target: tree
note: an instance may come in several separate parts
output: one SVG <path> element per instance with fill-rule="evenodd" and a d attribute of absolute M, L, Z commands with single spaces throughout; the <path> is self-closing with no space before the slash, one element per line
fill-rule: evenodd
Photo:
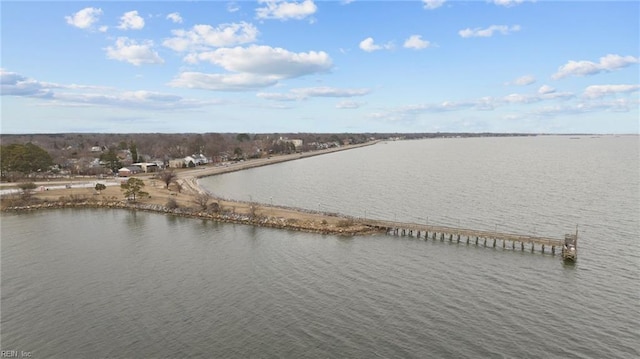
<path fill-rule="evenodd" d="M 100 161 L 104 162 L 105 166 L 111 170 L 113 172 L 117 172 L 122 166 L 122 164 L 119 159 L 114 148 L 110 147 L 107 153 L 103 153 L 100 157 Z"/>
<path fill-rule="evenodd" d="M 101 183 L 97 183 L 95 186 L 95 190 L 98 191 L 99 194 L 101 191 L 106 189 L 106 185 L 105 185 Z"/>
<path fill-rule="evenodd" d="M 236 159 L 238 159 L 242 157 L 243 152 L 241 148 L 240 147 L 236 147 L 234 150 L 234 155 Z"/>
<path fill-rule="evenodd" d="M 200 206 L 202 210 L 206 210 L 208 206 L 208 203 L 211 198 L 210 194 L 204 193 L 200 193 L 196 195 L 194 200 L 196 204 Z"/>
<path fill-rule="evenodd" d="M 30 143 L 23 144 L 12 144 L 0 147 L 0 170 L 2 173 L 2 177 L 6 177 L 9 172 L 18 172 L 25 176 L 35 172 L 39 172 L 48 171 L 53 164 L 52 158 L 48 152 L 38 146 Z"/>
<path fill-rule="evenodd" d="M 139 158 L 138 157 L 137 147 L 135 143 L 132 141 L 130 144 L 129 151 L 130 149 L 131 157 L 133 162 L 138 162 Z"/>
<path fill-rule="evenodd" d="M 166 187 L 164 187 L 168 189 L 169 185 L 177 179 L 177 174 L 172 170 L 164 170 L 158 173 L 158 177 L 165 183 Z"/>
<path fill-rule="evenodd" d="M 142 180 L 134 177 L 127 179 L 127 182 L 121 184 L 121 189 L 124 193 L 125 198 L 135 201 L 136 197 L 149 196 L 147 192 L 142 191 L 142 189 L 145 185 Z"/>
<path fill-rule="evenodd" d="M 198 134 L 189 142 L 188 147 L 189 153 L 194 154 L 199 154 L 203 152 L 204 151 L 205 143 L 203 136 L 200 134 Z"/>
<path fill-rule="evenodd" d="M 241 133 L 236 136 L 236 140 L 240 142 L 249 141 L 251 140 L 250 136 L 248 134 L 244 133 Z"/>

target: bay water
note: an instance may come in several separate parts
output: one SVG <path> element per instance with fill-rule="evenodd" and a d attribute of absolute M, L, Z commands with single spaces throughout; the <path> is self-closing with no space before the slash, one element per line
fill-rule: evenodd
<path fill-rule="evenodd" d="M 304 358 L 426 358 L 627 358 L 640 356 L 640 142 L 638 136 L 539 136 L 496 138 L 453 138 L 379 143 L 372 146 L 201 179 L 201 185 L 221 197 L 365 217 L 558 237 L 579 230 L 579 259 L 574 265 L 564 264 L 558 256 L 388 235 L 341 237 L 237 225 L 124 210 L 71 209 L 1 215 L 1 350 L 26 351 L 39 358 L 135 357 Z"/>

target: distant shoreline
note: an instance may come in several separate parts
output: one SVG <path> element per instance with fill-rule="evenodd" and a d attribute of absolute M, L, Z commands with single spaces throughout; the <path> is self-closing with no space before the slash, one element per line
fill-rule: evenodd
<path fill-rule="evenodd" d="M 236 163 L 232 165 L 226 166 L 207 167 L 200 169 L 191 170 L 194 178 L 200 178 L 239 171 L 259 167 L 307 158 L 327 154 L 364 147 L 374 145 L 380 142 L 382 142 L 379 140 L 353 145 L 348 145 L 320 150 L 283 155 L 272 156 L 265 158 L 244 161 Z M 183 172 L 179 175 L 183 178 L 187 178 L 191 173 Z"/>

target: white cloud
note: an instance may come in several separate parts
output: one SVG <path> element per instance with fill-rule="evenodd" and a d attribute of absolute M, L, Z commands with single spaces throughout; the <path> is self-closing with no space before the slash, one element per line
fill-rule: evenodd
<path fill-rule="evenodd" d="M 536 106 L 533 104 L 555 101 L 567 101 L 575 96 L 571 93 L 564 92 L 558 93 L 554 91 L 552 92 L 533 94 L 521 94 L 515 93 L 500 97 L 483 97 L 475 99 L 463 101 L 448 100 L 437 103 L 426 103 L 403 106 L 380 111 L 372 115 L 373 118 L 385 119 L 393 121 L 412 121 L 422 114 L 433 113 L 453 112 L 469 110 L 478 111 L 492 111 L 500 107 L 519 106 Z"/>
<path fill-rule="evenodd" d="M 425 9 L 432 10 L 440 7 L 447 1 L 443 0 L 422 0 Z"/>
<path fill-rule="evenodd" d="M 108 26 L 104 25 L 102 26 L 100 26 L 98 30 L 103 33 L 107 32 L 108 28 Z"/>
<path fill-rule="evenodd" d="M 363 96 L 370 93 L 372 90 L 365 88 L 357 89 L 325 87 L 311 87 L 309 88 L 299 88 L 293 89 L 288 93 L 259 93 L 257 96 L 264 99 L 278 101 L 298 101 L 307 99 L 311 97 L 335 97 L 339 98 L 344 97 L 352 97 Z"/>
<path fill-rule="evenodd" d="M 174 12 L 167 15 L 166 18 L 167 19 L 171 20 L 174 23 L 181 23 L 183 22 L 183 18 L 181 16 L 178 12 Z"/>
<path fill-rule="evenodd" d="M 0 81 L 2 88 L 1 94 L 9 96 L 22 96 L 36 98 L 49 101 L 48 104 L 67 106 L 105 106 L 122 108 L 149 109 L 156 110 L 160 109 L 169 110 L 185 108 L 195 108 L 219 104 L 219 100 L 204 100 L 187 99 L 176 95 L 142 90 L 136 91 L 119 91 L 110 87 L 70 84 L 71 85 L 43 82 L 27 78 L 19 74 L 0 69 Z"/>
<path fill-rule="evenodd" d="M 540 97 L 535 95 L 515 94 L 512 94 L 508 95 L 503 98 L 504 102 L 512 104 L 525 104 L 537 102 L 541 101 L 543 99 Z"/>
<path fill-rule="evenodd" d="M 232 46 L 240 44 L 250 43 L 255 41 L 259 33 L 256 27 L 249 23 L 243 22 L 239 23 L 222 24 L 215 28 L 209 25 L 194 25 L 191 30 L 172 30 L 174 37 L 166 39 L 163 43 L 164 46 L 176 51 L 181 52 L 189 50 L 200 50 L 212 47 L 219 47 Z"/>
<path fill-rule="evenodd" d="M 344 89 L 328 87 L 314 87 L 310 88 L 300 88 L 291 90 L 291 92 L 300 95 L 304 97 L 347 97 L 362 96 L 370 93 L 370 89 L 363 88 L 361 89 Z"/>
<path fill-rule="evenodd" d="M 25 77 L 17 73 L 7 71 L 3 69 L 0 69 L 0 94 L 3 96 L 26 96 L 41 97 L 49 95 L 46 87 L 39 82 Z"/>
<path fill-rule="evenodd" d="M 243 72 L 261 75 L 273 75 L 280 79 L 297 77 L 309 74 L 328 71 L 332 66 L 332 61 L 328 54 L 322 51 L 314 51 L 294 53 L 284 49 L 267 46 L 252 45 L 248 47 L 220 48 L 213 51 L 196 54 L 191 54 L 184 59 L 188 62 L 195 63 L 202 61 L 207 61 L 213 64 L 220 66 L 229 71 L 236 72 Z"/>
<path fill-rule="evenodd" d="M 99 8 L 95 8 L 89 7 L 81 10 L 77 12 L 71 16 L 64 16 L 67 24 L 83 29 L 89 29 L 93 24 L 99 20 L 99 16 L 104 12 Z"/>
<path fill-rule="evenodd" d="M 241 47 L 229 48 L 221 48 L 214 51 L 188 55 L 184 60 L 190 63 L 197 63 L 201 61 L 207 61 L 230 72 L 223 74 L 215 73 L 211 74 L 198 72 L 183 72 L 170 82 L 169 86 L 225 91 L 242 91 L 262 88 L 275 85 L 282 80 L 329 71 L 332 66 L 332 59 L 324 52 L 318 52 L 312 51 L 308 52 L 294 53 L 281 48 L 274 48 L 267 46 L 252 45 L 246 48 Z"/>
<path fill-rule="evenodd" d="M 144 28 L 145 23 L 144 19 L 138 15 L 138 11 L 130 11 L 123 14 L 123 15 L 120 19 L 121 21 L 117 29 L 126 30 L 130 30 L 128 29 L 137 30 Z"/>
<path fill-rule="evenodd" d="M 523 3 L 526 0 L 491 0 L 492 3 L 499 6 L 510 7 L 518 5 Z"/>
<path fill-rule="evenodd" d="M 608 95 L 612 95 L 622 93 L 629 93 L 637 91 L 640 89 L 640 85 L 621 84 L 619 85 L 593 85 L 586 88 L 584 92 L 584 96 L 590 98 L 598 98 L 603 97 Z"/>
<path fill-rule="evenodd" d="M 120 61 L 125 61 L 137 66 L 144 64 L 155 64 L 164 63 L 164 61 L 153 48 L 153 42 L 149 40 L 139 43 L 126 37 L 120 37 L 116 40 L 115 47 L 110 46 L 105 49 L 108 58 Z"/>
<path fill-rule="evenodd" d="M 610 101 L 592 100 L 588 102 L 583 102 L 546 106 L 536 109 L 530 113 L 532 115 L 542 117 L 552 117 L 560 115 L 578 115 L 587 113 L 604 112 L 629 112 L 633 110 L 637 110 L 638 105 L 638 101 L 623 99 L 615 99 L 617 100 Z"/>
<path fill-rule="evenodd" d="M 272 86 L 278 83 L 279 77 L 275 76 L 248 74 L 250 73 L 228 74 L 210 74 L 198 72 L 181 72 L 178 76 L 168 83 L 169 86 L 196 89 L 202 89 L 216 91 L 244 91 L 257 89 Z"/>
<path fill-rule="evenodd" d="M 213 99 L 207 100 L 202 100 L 188 99 L 175 95 L 149 91 L 140 90 L 138 91 L 127 91 L 112 93 L 57 93 L 51 98 L 55 103 L 64 104 L 80 104 L 88 106 L 104 106 L 120 108 L 129 108 L 143 110 L 171 110 L 193 108 L 198 108 L 213 105 L 218 105 L 222 101 Z"/>
<path fill-rule="evenodd" d="M 314 0 L 305 0 L 301 2 L 292 2 L 280 0 L 258 0 L 258 3 L 266 5 L 256 9 L 256 16 L 260 19 L 277 19 L 282 20 L 295 19 L 300 20 L 312 15 L 317 11 L 317 7 L 313 1 Z"/>
<path fill-rule="evenodd" d="M 524 86 L 532 84 L 536 82 L 536 80 L 534 76 L 532 75 L 525 75 L 518 78 L 511 83 L 512 84 L 520 86 Z"/>
<path fill-rule="evenodd" d="M 431 45 L 429 41 L 423 40 L 420 35 L 412 35 L 406 40 L 405 41 L 403 46 L 406 48 L 419 49 L 424 49 L 430 46 Z"/>
<path fill-rule="evenodd" d="M 363 51 L 370 52 L 382 49 L 382 47 L 374 44 L 374 41 L 372 37 L 368 37 L 360 42 L 359 46 Z"/>
<path fill-rule="evenodd" d="M 336 103 L 336 108 L 339 109 L 356 109 L 361 107 L 366 104 L 362 102 L 350 101 L 342 101 L 337 104 Z"/>
<path fill-rule="evenodd" d="M 268 100 L 277 101 L 297 101 L 301 100 L 300 96 L 296 94 L 292 93 L 267 93 L 261 92 L 256 95 L 257 97 Z"/>
<path fill-rule="evenodd" d="M 554 79 L 561 79 L 570 76 L 582 76 L 593 75 L 602 72 L 611 71 L 626 67 L 632 64 L 639 63 L 640 59 L 632 56 L 624 56 L 609 54 L 607 56 L 601 57 L 599 63 L 588 61 L 575 61 L 571 60 L 566 64 L 560 67 L 556 73 L 551 77 Z"/>
<path fill-rule="evenodd" d="M 227 11 L 231 13 L 232 13 L 236 12 L 240 10 L 240 7 L 238 3 L 234 1 L 227 3 Z"/>
<path fill-rule="evenodd" d="M 391 49 L 393 48 L 393 44 L 389 42 L 389 43 L 382 45 L 375 44 L 373 39 L 372 37 L 368 37 L 360 42 L 359 45 L 360 49 L 367 52 L 371 52 L 384 49 Z"/>
<path fill-rule="evenodd" d="M 518 25 L 509 26 L 505 25 L 492 25 L 484 29 L 480 28 L 476 28 L 472 29 L 470 28 L 464 29 L 459 31 L 459 35 L 464 38 L 475 37 L 491 37 L 496 32 L 506 35 L 510 33 L 519 31 L 522 28 Z"/>
<path fill-rule="evenodd" d="M 542 85 L 538 90 L 538 93 L 542 95 L 553 93 L 557 90 L 556 89 L 550 86 L 546 85 Z"/>

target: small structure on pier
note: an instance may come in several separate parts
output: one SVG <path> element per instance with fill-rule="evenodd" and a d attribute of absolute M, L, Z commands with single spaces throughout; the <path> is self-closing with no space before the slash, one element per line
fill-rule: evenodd
<path fill-rule="evenodd" d="M 576 228 L 576 234 L 565 234 L 565 238 L 564 243 L 562 249 L 562 256 L 563 260 L 573 262 L 577 260 L 577 247 L 578 231 Z"/>

